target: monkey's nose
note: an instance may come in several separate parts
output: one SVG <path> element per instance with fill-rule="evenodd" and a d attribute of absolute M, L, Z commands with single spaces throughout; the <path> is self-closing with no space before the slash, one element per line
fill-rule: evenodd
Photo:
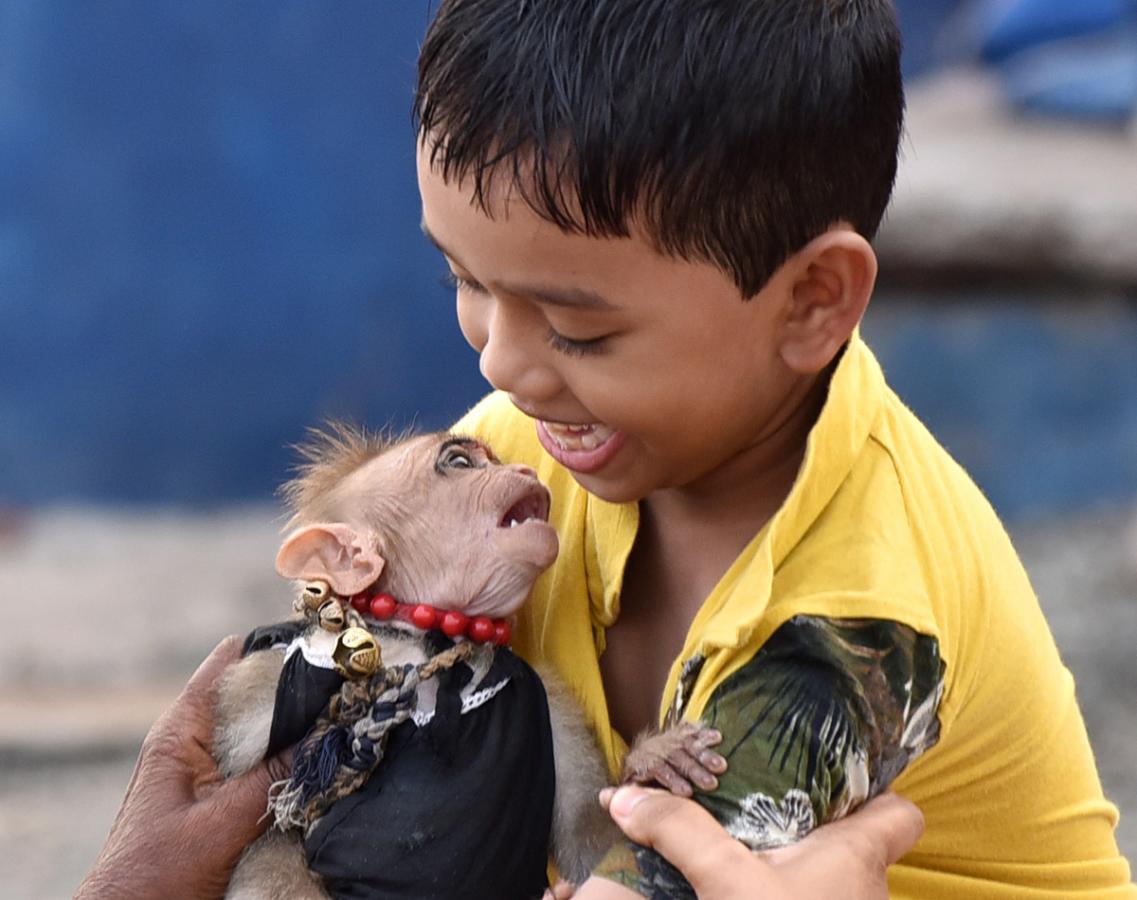
<path fill-rule="evenodd" d="M 527 465 L 514 463 L 507 466 L 512 470 L 520 474 L 533 479 L 537 479 L 537 473 L 533 468 Z"/>

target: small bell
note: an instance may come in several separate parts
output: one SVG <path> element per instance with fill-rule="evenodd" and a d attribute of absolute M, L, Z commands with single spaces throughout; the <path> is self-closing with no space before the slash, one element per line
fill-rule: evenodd
<path fill-rule="evenodd" d="M 332 660 L 337 671 L 349 679 L 355 679 L 369 677 L 375 673 L 381 664 L 381 655 L 378 643 L 372 634 L 365 628 L 354 626 L 346 629 L 339 635 L 332 653 Z"/>
<path fill-rule="evenodd" d="M 345 623 L 345 613 L 342 605 L 333 599 L 324 602 L 318 609 L 318 618 L 320 629 L 335 633 L 343 630 Z"/>
<path fill-rule="evenodd" d="M 331 596 L 330 588 L 327 582 L 320 580 L 315 580 L 306 583 L 302 593 L 302 599 L 305 606 L 309 609 L 314 611 L 319 610 L 324 603 Z"/>

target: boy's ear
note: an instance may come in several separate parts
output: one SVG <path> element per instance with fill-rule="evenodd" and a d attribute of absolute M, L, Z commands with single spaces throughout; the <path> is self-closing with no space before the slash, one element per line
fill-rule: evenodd
<path fill-rule="evenodd" d="M 287 579 L 326 581 L 333 591 L 342 597 L 348 597 L 363 591 L 376 581 L 384 568 L 385 560 L 378 552 L 374 535 L 360 535 L 351 526 L 341 523 L 325 523 L 304 527 L 294 532 L 286 538 L 276 557 L 276 572 Z"/>
<path fill-rule="evenodd" d="M 850 337 L 864 313 L 873 289 L 877 272 L 877 261 L 871 246 L 863 236 L 850 229 L 836 227 L 817 237 L 796 254 L 796 279 L 793 284 L 790 308 L 786 320 L 780 349 L 783 361 L 794 371 L 804 374 L 815 374 L 827 367 Z"/>

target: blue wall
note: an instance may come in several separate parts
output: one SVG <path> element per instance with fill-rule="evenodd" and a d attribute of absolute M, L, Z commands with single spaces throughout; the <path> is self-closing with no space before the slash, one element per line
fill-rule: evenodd
<path fill-rule="evenodd" d="M 888 381 L 983 488 L 1001 514 L 1013 518 L 1130 502 L 1137 496 L 1137 299 L 1070 289 L 1062 293 L 1030 291 L 973 292 L 964 297 L 950 294 L 877 296 L 865 321 L 864 334 L 880 358 Z"/>
<path fill-rule="evenodd" d="M 450 296 L 436 283 L 442 262 L 419 234 L 410 107 L 416 48 L 429 16 L 425 0 L 373 2 L 71 2 L 3 0 L 0 14 L 0 501 L 37 501 L 71 497 L 198 501 L 267 494 L 289 463 L 284 445 L 325 414 L 403 423 L 421 409 L 424 425 L 443 425 L 482 391 L 472 357 L 453 324 Z"/>
<path fill-rule="evenodd" d="M 268 495 L 286 474 L 289 443 L 326 415 L 442 427 L 484 390 L 473 358 L 454 325 L 451 296 L 436 283 L 443 263 L 418 232 L 410 104 L 416 49 L 429 17 L 428 0 L 309 2 L 0 0 L 0 505 L 76 500 L 208 503 Z M 907 304 L 873 331 L 891 378 L 1007 512 L 1069 507 L 1137 493 L 1133 464 L 1137 415 L 1137 325 L 1125 311 L 1092 335 L 1033 321 L 1043 314 L 1021 304 L 1013 315 L 983 313 L 1001 308 L 997 297 L 961 319 Z M 952 2 L 907 7 L 919 48 Z"/>

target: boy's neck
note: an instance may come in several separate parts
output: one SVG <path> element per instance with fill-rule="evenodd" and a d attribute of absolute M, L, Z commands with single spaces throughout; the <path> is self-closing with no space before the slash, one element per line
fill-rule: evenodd
<path fill-rule="evenodd" d="M 613 726 L 626 738 L 654 722 L 669 668 L 681 649 L 690 623 L 729 567 L 788 496 L 799 469 L 810 429 L 816 421 L 827 389 L 828 377 L 820 377 L 804 387 L 777 427 L 693 485 L 656 491 L 640 502 L 640 526 L 624 572 L 618 620 L 607 631 L 607 649 L 600 662 Z"/>

